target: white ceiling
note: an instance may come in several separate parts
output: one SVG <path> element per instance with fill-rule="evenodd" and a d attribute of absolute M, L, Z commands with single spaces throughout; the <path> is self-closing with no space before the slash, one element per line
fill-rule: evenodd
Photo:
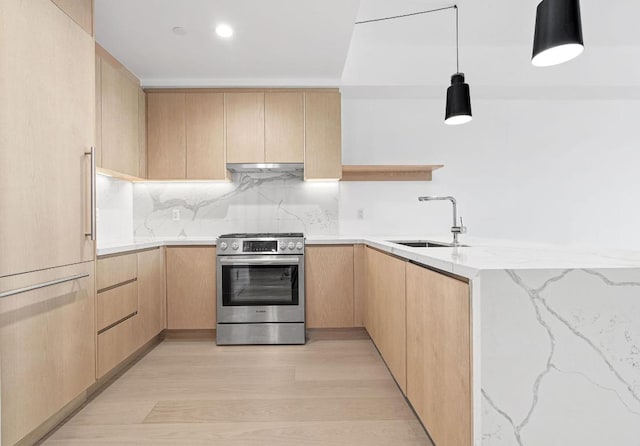
<path fill-rule="evenodd" d="M 353 26 L 355 21 L 452 5 L 451 1 L 431 0 L 96 0 L 96 39 L 149 86 L 315 86 L 340 85 L 346 94 L 367 96 L 371 91 L 403 91 L 407 96 L 440 97 L 455 69 L 455 16 L 452 10 L 391 21 Z M 579 58 L 561 66 L 542 69 L 532 67 L 530 62 L 535 10 L 539 0 L 459 0 L 460 24 L 460 68 L 467 76 L 475 97 L 543 96 L 578 98 L 588 95 L 599 97 L 640 97 L 640 33 L 635 22 L 640 14 L 640 2 L 636 0 L 581 0 L 586 50 Z M 227 22 L 235 28 L 235 36 L 227 42 L 214 36 L 213 29 L 218 22 Z M 171 31 L 174 26 L 182 26 L 188 33 L 177 37 Z"/>
<path fill-rule="evenodd" d="M 289 86 L 339 85 L 360 0 L 95 0 L 96 40 L 140 78 L 145 86 Z M 222 40 L 215 35 L 214 28 L 220 22 L 229 23 L 236 31 L 230 40 Z M 171 30 L 177 26 L 184 28 L 187 35 L 177 36 Z"/>

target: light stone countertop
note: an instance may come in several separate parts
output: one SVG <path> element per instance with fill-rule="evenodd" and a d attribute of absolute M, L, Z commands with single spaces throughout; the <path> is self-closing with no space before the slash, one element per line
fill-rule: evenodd
<path fill-rule="evenodd" d="M 580 248 L 510 241 L 464 237 L 460 240 L 468 247 L 443 248 L 417 248 L 407 247 L 389 242 L 389 240 L 428 240 L 444 242 L 451 242 L 451 236 L 397 236 L 369 235 L 336 235 L 332 236 L 311 236 L 306 239 L 306 245 L 359 244 L 364 244 L 399 257 L 468 278 L 474 278 L 480 271 L 489 270 L 560 269 L 620 269 L 640 267 L 640 251 L 604 250 Z M 99 247 L 96 255 L 103 256 L 164 246 L 216 246 L 216 238 L 169 238 L 154 240 L 139 240 L 121 244 Z"/>

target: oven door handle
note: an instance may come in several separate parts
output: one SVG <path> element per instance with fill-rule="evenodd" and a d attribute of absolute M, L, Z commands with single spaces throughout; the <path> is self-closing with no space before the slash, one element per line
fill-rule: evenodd
<path fill-rule="evenodd" d="M 283 256 L 275 258 L 267 258 L 245 259 L 237 259 L 225 257 L 220 257 L 220 263 L 223 265 L 244 266 L 263 265 L 298 265 L 300 262 L 300 257 L 296 256 L 288 256 L 286 257 Z"/>

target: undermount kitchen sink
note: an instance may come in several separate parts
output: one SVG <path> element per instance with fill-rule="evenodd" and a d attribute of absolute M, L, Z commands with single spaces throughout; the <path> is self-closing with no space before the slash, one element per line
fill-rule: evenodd
<path fill-rule="evenodd" d="M 389 242 L 409 247 L 430 248 L 445 247 L 450 248 L 455 246 L 451 243 L 440 242 L 428 241 L 399 241 L 389 240 Z M 459 247 L 467 247 L 467 245 L 456 245 Z"/>

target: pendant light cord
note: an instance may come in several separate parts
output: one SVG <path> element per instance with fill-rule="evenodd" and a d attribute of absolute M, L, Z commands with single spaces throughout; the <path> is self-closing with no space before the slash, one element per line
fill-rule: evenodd
<path fill-rule="evenodd" d="M 460 72 L 459 65 L 459 20 L 458 9 L 457 5 L 454 5 L 456 18 L 456 72 L 458 73 Z"/>
<path fill-rule="evenodd" d="M 422 11 L 401 15 L 385 17 L 355 22 L 356 25 L 369 23 L 383 21 L 391 20 L 400 18 L 404 18 L 414 16 L 436 12 L 443 11 L 451 9 L 456 9 L 457 14 L 457 5 L 452 6 L 444 7 L 435 9 Z"/>
<path fill-rule="evenodd" d="M 455 9 L 456 31 L 456 72 L 459 73 L 460 72 L 459 65 L 459 19 L 458 8 L 457 3 L 451 6 L 428 10 L 411 13 L 400 15 L 378 18 L 355 22 L 356 25 L 378 22 L 410 17 L 420 15 L 437 12 L 453 9 Z"/>

